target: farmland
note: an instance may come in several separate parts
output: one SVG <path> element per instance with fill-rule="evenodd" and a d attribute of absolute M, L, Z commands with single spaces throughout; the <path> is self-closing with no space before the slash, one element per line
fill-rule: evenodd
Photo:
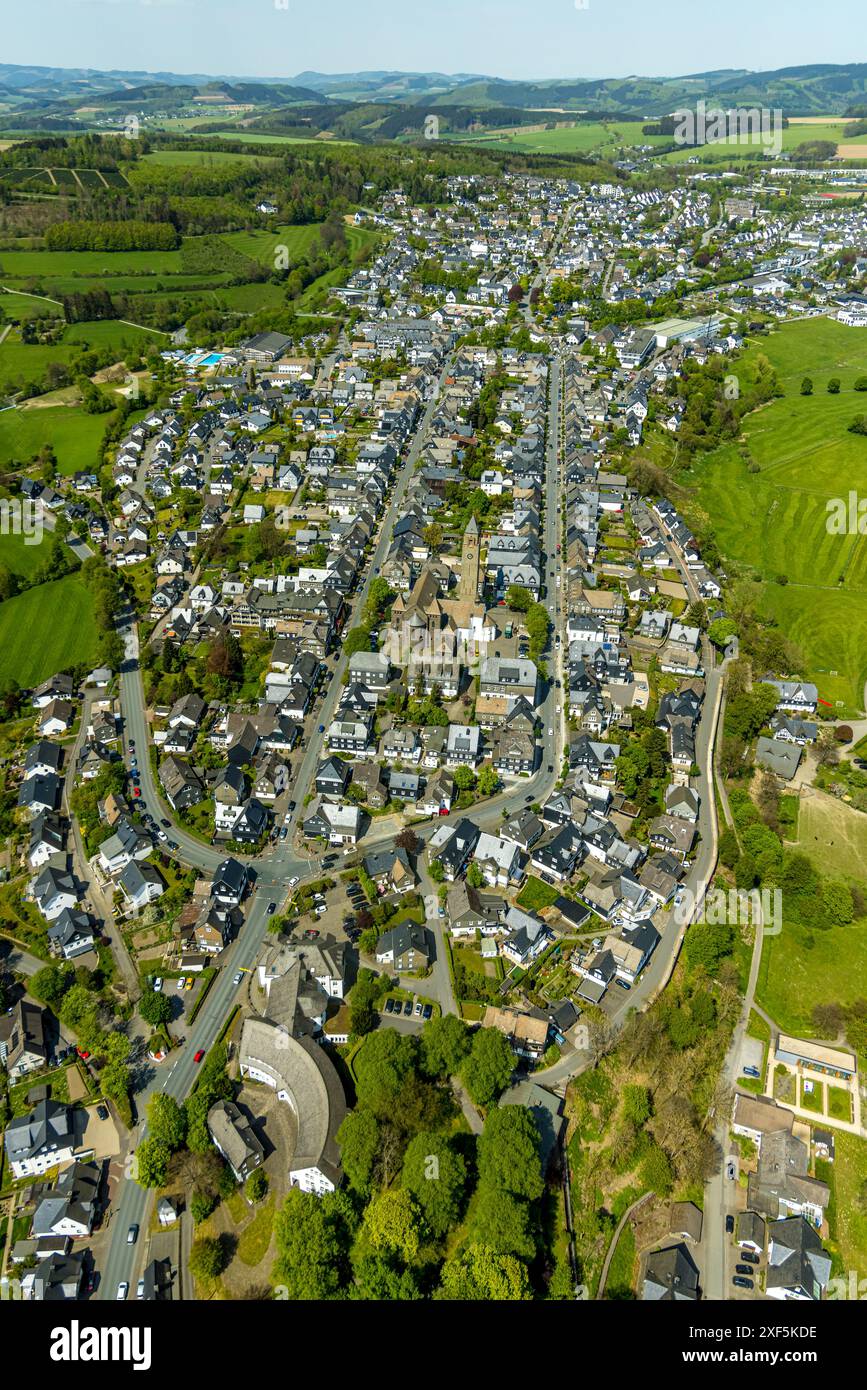
<path fill-rule="evenodd" d="M 560 155 L 565 154 L 589 154 L 609 158 L 639 146 L 652 147 L 671 145 L 673 139 L 666 135 L 648 135 L 643 132 L 647 121 L 583 121 L 565 125 L 563 116 L 551 112 L 547 118 L 540 112 L 540 128 L 519 127 L 487 133 L 445 138 L 526 153 Z M 703 158 L 732 160 L 761 158 L 761 147 L 732 140 L 715 142 L 701 151 L 686 146 L 660 155 L 666 162 L 682 162 L 698 155 Z M 782 151 L 789 152 L 807 142 L 822 141 L 840 144 L 845 121 L 829 120 L 808 124 L 791 124 L 782 130 Z M 846 139 L 847 153 L 852 157 L 867 157 L 867 135 Z"/>
<path fill-rule="evenodd" d="M 735 445 L 727 445 L 705 457 L 685 483 L 694 489 L 692 510 L 696 519 L 711 519 L 722 555 L 734 572 L 757 575 L 763 582 L 757 594 L 761 610 L 776 621 L 805 654 L 804 677 L 816 680 L 823 699 L 861 709 L 867 672 L 867 537 L 830 534 L 827 529 L 827 503 L 853 489 L 863 496 L 867 491 L 867 439 L 847 432 L 852 419 L 864 409 L 864 397 L 853 390 L 855 379 L 867 371 L 867 339 L 856 331 L 820 318 L 789 324 L 750 352 L 765 354 L 776 369 L 786 394 L 747 418 L 743 435 L 752 462 L 749 466 Z M 802 397 L 799 384 L 806 373 L 814 380 L 814 395 Z M 840 395 L 828 395 L 825 385 L 832 375 L 841 379 Z"/>
<path fill-rule="evenodd" d="M 0 605 L 0 684 L 13 678 L 23 687 L 29 687 L 72 664 L 93 662 L 97 652 L 97 631 L 93 616 L 91 598 L 78 576 L 71 575 L 55 582 L 42 585 Z"/>

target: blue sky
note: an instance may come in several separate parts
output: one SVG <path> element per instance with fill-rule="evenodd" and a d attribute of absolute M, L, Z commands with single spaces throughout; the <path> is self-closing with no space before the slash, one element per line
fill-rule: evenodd
<path fill-rule="evenodd" d="M 26 64 L 285 77 L 307 69 L 330 72 L 382 69 L 479 73 L 514 78 L 674 75 L 725 67 L 760 69 L 819 62 L 867 61 L 867 9 L 862 0 L 749 0 L 576 0 L 525 0 L 37 0 L 28 4 L 4 2 L 0 61 Z"/>

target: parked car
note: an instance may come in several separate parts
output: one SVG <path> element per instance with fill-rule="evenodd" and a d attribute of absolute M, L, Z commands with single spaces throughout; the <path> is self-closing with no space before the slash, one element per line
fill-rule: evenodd
<path fill-rule="evenodd" d="M 181 977 L 178 981 L 176 986 L 177 992 L 183 992 L 186 987 L 186 977 Z"/>
<path fill-rule="evenodd" d="M 171 822 L 166 819 L 162 819 L 161 824 L 164 828 L 169 829 L 171 828 Z"/>
<path fill-rule="evenodd" d="M 733 1234 L 735 1229 L 735 1219 L 733 1215 L 727 1215 L 725 1219 L 725 1229 L 727 1234 Z"/>
<path fill-rule="evenodd" d="M 390 997 L 386 1000 L 385 1007 L 385 1012 L 388 1014 L 392 1014 L 394 1010 L 394 1000 Z"/>
<path fill-rule="evenodd" d="M 426 1022 L 431 1019 L 433 1014 L 433 1010 L 432 1005 L 428 1004 L 424 1006 L 423 1013 L 423 1017 Z"/>
<path fill-rule="evenodd" d="M 97 1116 L 102 1121 L 107 1121 L 109 1118 L 109 1113 L 107 1109 L 104 1105 L 98 1105 L 96 1109 Z"/>
<path fill-rule="evenodd" d="M 422 1005 L 420 1001 L 417 1001 L 415 1005 L 414 1012 L 414 1017 L 420 1017 L 422 1013 Z"/>
<path fill-rule="evenodd" d="M 321 724 L 318 728 L 318 733 L 321 735 L 325 733 L 325 726 Z"/>
<path fill-rule="evenodd" d="M 127 1298 L 129 1290 L 129 1283 L 126 1281 L 121 1281 L 118 1285 L 116 1297 L 116 1301 L 125 1301 Z"/>
<path fill-rule="evenodd" d="M 153 992 L 158 993 L 162 992 L 163 986 L 163 979 L 159 976 L 154 982 L 153 988 Z"/>
<path fill-rule="evenodd" d="M 188 992 L 192 990 L 195 984 L 195 980 L 192 976 L 187 978 L 185 985 L 185 990 Z"/>
<path fill-rule="evenodd" d="M 751 1251 L 741 1250 L 740 1255 L 740 1259 L 752 1266 L 756 1266 L 760 1264 L 760 1257 Z"/>
<path fill-rule="evenodd" d="M 731 1158 L 726 1161 L 726 1178 L 731 1181 L 735 1180 L 737 1176 L 737 1162 L 735 1159 Z"/>
<path fill-rule="evenodd" d="M 143 1300 L 145 1295 L 145 1282 L 144 1277 L 138 1280 L 137 1289 L 137 1300 Z"/>
<path fill-rule="evenodd" d="M 617 986 L 625 991 L 630 991 L 632 987 L 629 981 L 619 978 L 614 981 Z"/>
<path fill-rule="evenodd" d="M 404 1006 L 403 1012 L 404 1016 L 409 1017 L 412 1015 L 413 1007 L 412 1000 L 407 1000 Z"/>
<path fill-rule="evenodd" d="M 736 1287 L 747 1290 L 753 1290 L 754 1286 L 753 1280 L 742 1276 L 737 1275 L 732 1278 L 732 1284 Z"/>
<path fill-rule="evenodd" d="M 736 1264 L 736 1273 L 741 1276 L 752 1277 L 753 1272 L 749 1264 Z"/>

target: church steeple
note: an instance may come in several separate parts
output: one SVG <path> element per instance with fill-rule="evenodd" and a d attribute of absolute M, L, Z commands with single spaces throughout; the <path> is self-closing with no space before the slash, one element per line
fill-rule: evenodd
<path fill-rule="evenodd" d="M 475 603 L 478 599 L 480 575 L 480 532 L 474 515 L 470 520 L 464 535 L 462 554 L 460 583 L 458 592 L 460 599 Z"/>

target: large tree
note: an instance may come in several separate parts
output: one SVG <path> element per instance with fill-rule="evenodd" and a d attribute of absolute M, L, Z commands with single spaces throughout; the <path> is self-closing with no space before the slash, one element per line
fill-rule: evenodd
<path fill-rule="evenodd" d="M 478 1165 L 480 1181 L 529 1200 L 537 1200 L 545 1189 L 540 1157 L 540 1138 L 537 1126 L 529 1110 L 522 1106 L 507 1105 L 492 1109 L 487 1116 L 483 1133 L 478 1140 Z"/>
<path fill-rule="evenodd" d="M 459 1220 L 467 1189 L 467 1168 L 465 1160 L 448 1137 L 441 1134 L 420 1133 L 410 1142 L 405 1155 L 401 1183 L 413 1196 L 432 1234 L 439 1239 Z"/>
<path fill-rule="evenodd" d="M 471 1097 L 478 1105 L 487 1106 L 497 1099 L 508 1083 L 515 1065 L 515 1058 L 507 1041 L 498 1030 L 483 1028 L 475 1033 L 470 1051 L 461 1068 L 461 1077 Z"/>

